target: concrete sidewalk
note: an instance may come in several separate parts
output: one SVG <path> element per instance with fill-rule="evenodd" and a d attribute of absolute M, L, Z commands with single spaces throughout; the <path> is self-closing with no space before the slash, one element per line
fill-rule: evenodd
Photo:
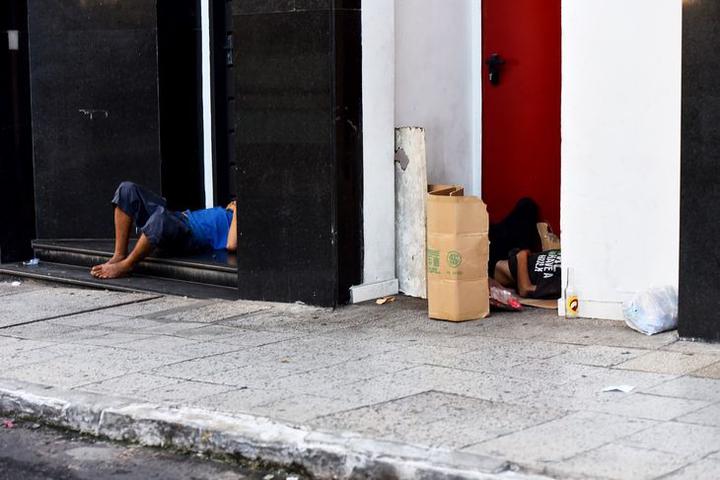
<path fill-rule="evenodd" d="M 140 443 L 217 451 L 300 465 L 320 477 L 396 478 L 527 478 L 535 475 L 559 478 L 720 478 L 720 346 L 679 341 L 675 332 L 647 338 L 615 322 L 567 320 L 536 310 L 496 316 L 481 322 L 451 324 L 427 320 L 425 303 L 407 298 L 384 306 L 369 304 L 332 311 L 294 305 L 213 301 L 52 287 L 38 283 L 0 284 L 0 408 L 8 414 L 39 416 L 52 423 Z M 632 393 L 602 392 L 607 386 L 634 386 Z"/>

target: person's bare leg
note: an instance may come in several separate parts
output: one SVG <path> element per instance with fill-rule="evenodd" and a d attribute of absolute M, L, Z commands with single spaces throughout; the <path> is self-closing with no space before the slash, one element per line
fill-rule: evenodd
<path fill-rule="evenodd" d="M 92 271 L 92 275 L 100 279 L 109 279 L 118 278 L 126 276 L 131 272 L 135 265 L 151 253 L 154 247 L 149 240 L 146 235 L 142 234 L 134 248 L 126 258 L 115 263 L 107 263 L 99 266 Z"/>
<path fill-rule="evenodd" d="M 133 223 L 133 219 L 122 210 L 116 206 L 114 210 L 115 241 L 114 248 L 114 253 L 110 260 L 104 264 L 92 267 L 91 272 L 93 275 L 104 265 L 117 263 L 125 259 L 127 255 L 129 239 Z"/>
<path fill-rule="evenodd" d="M 530 251 L 524 250 L 517 253 L 517 285 L 520 296 L 526 298 L 536 290 L 536 286 L 532 284 L 528 271 L 528 262 Z"/>

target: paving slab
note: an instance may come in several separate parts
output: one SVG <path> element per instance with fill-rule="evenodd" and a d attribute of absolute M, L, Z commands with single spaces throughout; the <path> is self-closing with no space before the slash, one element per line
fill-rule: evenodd
<path fill-rule="evenodd" d="M 196 302 L 189 306 L 184 306 L 170 310 L 166 310 L 150 314 L 142 314 L 147 318 L 158 318 L 175 321 L 184 322 L 211 323 L 271 309 L 271 305 L 248 302 L 214 301 L 208 301 L 203 303 Z"/>
<path fill-rule="evenodd" d="M 720 402 L 720 379 L 711 379 L 686 376 L 677 378 L 648 389 L 643 389 L 644 392 L 656 395 L 698 400 L 703 400 L 711 402 Z"/>
<path fill-rule="evenodd" d="M 680 455 L 639 448 L 633 446 L 612 444 L 600 447 L 578 455 L 564 461 L 561 466 L 550 471 L 560 473 L 560 476 L 585 476 L 590 471 L 594 477 L 617 480 L 650 480 L 662 477 L 688 465 L 687 459 Z"/>
<path fill-rule="evenodd" d="M 88 347 L 70 344 L 51 344 L 47 346 L 30 350 L 17 350 L 13 353 L 3 354 L 2 364 L 3 371 L 4 370 L 50 361 L 54 359 L 79 353 L 91 351 L 94 347 Z"/>
<path fill-rule="evenodd" d="M 101 310 L 64 316 L 53 320 L 48 320 L 46 323 L 62 325 L 83 328 L 90 328 L 94 329 L 113 322 L 126 320 L 126 317 L 115 313 L 111 313 L 109 310 L 103 309 Z M 130 306 L 136 306 L 136 304 Z"/>
<path fill-rule="evenodd" d="M 207 302 L 204 300 L 191 299 L 186 297 L 168 296 L 164 296 L 139 304 L 129 305 L 107 309 L 106 312 L 114 315 L 118 315 L 128 317 L 143 316 L 151 316 L 166 311 L 171 311 L 179 308 L 190 307 L 196 305 L 203 305 Z"/>
<path fill-rule="evenodd" d="M 11 295 L 28 292 L 28 291 L 40 289 L 49 287 L 33 282 L 28 282 L 18 279 L 13 279 L 11 278 L 6 280 L 0 281 L 0 296 Z M 1 278 L 9 278 L 4 276 Z"/>
<path fill-rule="evenodd" d="M 662 350 L 673 351 L 684 353 L 711 355 L 715 355 L 720 356 L 720 343 L 709 343 L 705 342 L 680 339 L 678 337 L 678 340 L 661 348 Z"/>
<path fill-rule="evenodd" d="M 688 480 L 709 479 L 720 478 L 720 460 L 709 458 L 700 460 L 666 476 L 664 479 L 669 480 Z"/>
<path fill-rule="evenodd" d="M 628 445 L 675 455 L 680 455 L 688 459 L 688 463 L 703 458 L 720 450 L 720 428 L 715 427 L 676 422 L 664 422 L 642 431 L 617 440 L 620 445 Z"/>
<path fill-rule="evenodd" d="M 181 382 L 181 380 L 143 373 L 130 373 L 132 374 L 123 375 L 98 382 L 86 384 L 82 386 L 82 390 L 87 392 L 110 395 L 139 400 L 143 398 L 143 393 L 153 387 L 159 388 Z"/>
<path fill-rule="evenodd" d="M 688 414 L 697 411 L 710 405 L 710 402 L 698 400 L 692 400 L 681 398 L 667 397 L 637 393 L 625 396 L 614 401 L 599 403 L 591 407 L 592 411 L 597 411 L 615 414 L 632 418 L 639 418 L 659 420 L 671 420 Z"/>
<path fill-rule="evenodd" d="M 0 327 L 15 325 L 86 311 L 150 299 L 155 296 L 144 294 L 126 293 L 68 288 L 43 288 L 41 289 L 34 289 L 13 295 L 6 295 L 0 303 Z"/>
<path fill-rule="evenodd" d="M 685 423 L 689 423 L 710 426 L 720 428 L 720 403 L 717 403 L 683 416 L 677 418 L 676 421 Z M 720 446 L 718 448 L 720 451 Z"/>
<path fill-rule="evenodd" d="M 602 413 L 588 412 L 578 412 L 549 422 L 466 448 L 464 451 L 505 458 L 522 458 L 527 462 L 545 467 L 556 465 L 560 462 L 592 449 L 620 439 L 636 432 L 648 429 L 657 423 L 651 420 L 635 419 Z"/>
<path fill-rule="evenodd" d="M 654 351 L 623 363 L 614 367 L 620 369 L 635 370 L 658 373 L 681 375 L 687 374 L 703 368 L 718 362 L 718 358 L 712 355 L 692 354 L 678 352 L 660 351 Z"/>
<path fill-rule="evenodd" d="M 53 386 L 70 388 L 156 367 L 180 361 L 183 358 L 166 354 L 136 352 L 111 348 L 96 347 L 92 349 L 83 347 L 83 352 L 18 367 L 5 369 L 2 373 L 4 377 Z"/>
<path fill-rule="evenodd" d="M 606 346 L 602 345 L 589 345 L 571 349 L 566 352 L 552 358 L 551 362 L 577 364 L 582 365 L 602 367 L 611 367 L 628 361 L 649 352 L 643 349 L 638 349 Z"/>
<path fill-rule="evenodd" d="M 704 378 L 709 378 L 716 379 L 720 380 L 720 362 L 707 366 L 695 371 L 691 372 L 691 375 Z"/>
<path fill-rule="evenodd" d="M 567 412 L 515 405 L 434 391 L 430 391 L 394 400 L 322 417 L 312 420 L 309 425 L 326 430 L 356 431 L 373 437 L 391 440 L 406 441 L 419 445 L 460 449 L 466 446 L 520 430 L 564 416 Z M 424 418 L 423 422 L 417 422 L 418 418 Z"/>
<path fill-rule="evenodd" d="M 556 408 L 560 405 L 563 409 L 582 411 L 594 409 L 609 403 L 615 403 L 633 393 L 603 392 L 607 387 L 627 385 L 639 389 L 652 387 L 676 378 L 675 376 L 625 370 L 617 370 L 599 367 L 592 367 L 593 371 L 585 376 L 563 384 L 557 384 L 542 382 L 536 389 L 521 397 L 512 401 L 516 403 L 543 405 L 549 408 Z"/>

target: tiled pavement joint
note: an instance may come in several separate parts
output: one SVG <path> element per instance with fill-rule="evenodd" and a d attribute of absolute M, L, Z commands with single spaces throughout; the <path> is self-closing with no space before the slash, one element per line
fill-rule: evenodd
<path fill-rule="evenodd" d="M 0 412 L 6 415 L 36 419 L 50 425 L 119 441 L 126 441 L 154 447 L 175 448 L 191 451 L 230 455 L 284 465 L 297 464 L 316 477 L 345 479 L 378 478 L 396 479 L 495 479 L 524 480 L 545 478 L 521 471 L 507 462 L 481 455 L 407 445 L 396 442 L 371 440 L 355 434 L 326 433 L 250 415 L 239 414 L 230 416 L 192 408 L 171 408 L 114 397 L 66 390 L 0 378 Z"/>
<path fill-rule="evenodd" d="M 65 317 L 69 317 L 84 314 L 96 312 L 132 305 L 143 303 L 162 298 L 162 295 L 156 295 L 145 298 L 137 299 L 130 301 L 107 305 L 81 310 L 74 311 L 48 317 L 41 318 L 28 321 L 5 325 L 0 326 L 0 331 L 11 328 L 24 326 L 53 320 L 57 320 Z"/>

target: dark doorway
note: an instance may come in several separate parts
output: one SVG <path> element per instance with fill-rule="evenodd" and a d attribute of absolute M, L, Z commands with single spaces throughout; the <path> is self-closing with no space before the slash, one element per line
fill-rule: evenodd
<path fill-rule="evenodd" d="M 157 5 L 159 100 L 160 110 L 160 147 L 162 163 L 162 194 L 167 198 L 170 209 L 201 209 L 205 204 L 202 134 L 202 110 L 201 25 L 199 0 L 158 0 Z"/>
<path fill-rule="evenodd" d="M 0 206 L 0 262 L 9 262 L 28 258 L 32 255 L 30 242 L 34 235 L 34 209 L 29 80 L 27 10 L 25 0 L 6 0 L 0 6 Z"/>

